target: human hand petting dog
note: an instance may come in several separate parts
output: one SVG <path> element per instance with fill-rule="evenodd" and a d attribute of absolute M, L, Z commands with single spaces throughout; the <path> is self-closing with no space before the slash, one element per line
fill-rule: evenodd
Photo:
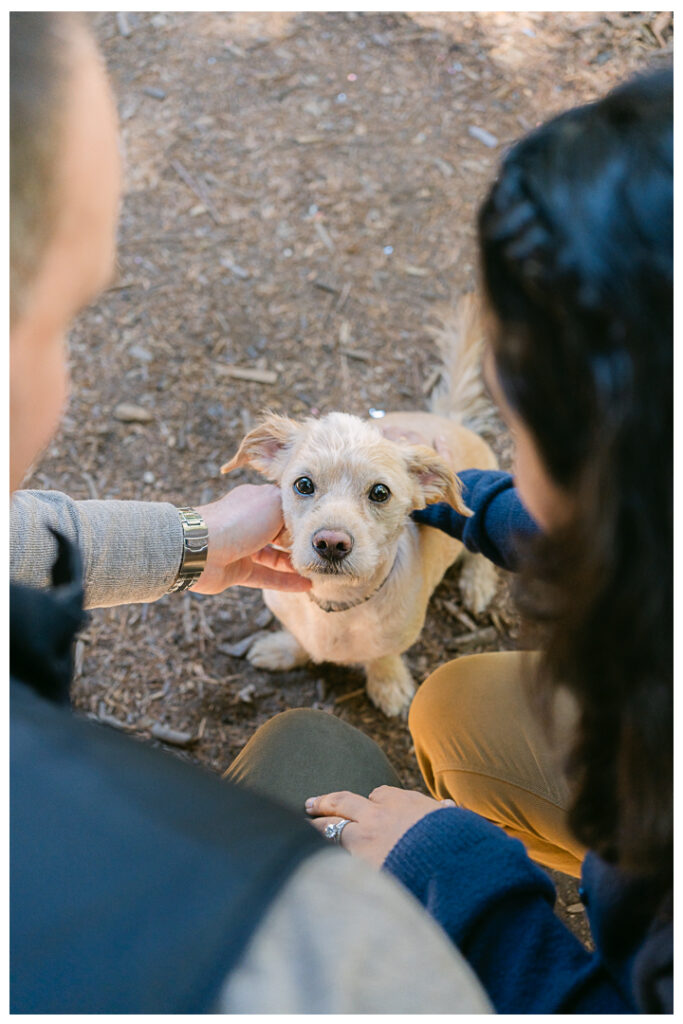
<path fill-rule="evenodd" d="M 391 850 L 403 835 L 427 814 L 445 807 L 455 807 L 455 803 L 449 799 L 439 801 L 419 793 L 385 785 L 377 788 L 370 793 L 369 798 L 344 791 L 306 799 L 305 806 L 315 828 L 322 833 L 328 825 L 347 819 L 349 823 L 344 828 L 340 836 L 340 843 L 351 853 L 361 857 L 377 867 L 381 866 Z"/>
<path fill-rule="evenodd" d="M 270 484 L 238 486 L 217 501 L 195 508 L 206 523 L 209 535 L 207 561 L 204 570 L 198 580 L 190 589 L 194 592 L 207 595 L 220 593 L 228 587 L 237 585 L 297 592 L 309 590 L 312 584 L 294 571 L 288 554 L 269 547 L 282 535 L 284 528 L 279 487 Z"/>

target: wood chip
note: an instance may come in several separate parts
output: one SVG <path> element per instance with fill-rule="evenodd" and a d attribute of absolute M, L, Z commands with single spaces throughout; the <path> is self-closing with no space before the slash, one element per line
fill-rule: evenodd
<path fill-rule="evenodd" d="M 338 301 L 337 308 L 337 313 L 341 313 L 346 303 L 350 293 L 352 286 L 350 282 L 346 282 L 343 287 L 341 294 Z"/>
<path fill-rule="evenodd" d="M 345 348 L 341 350 L 347 357 L 363 362 L 371 362 L 374 358 L 372 353 L 365 350 Z"/>
<path fill-rule="evenodd" d="M 404 264 L 403 268 L 405 273 L 410 276 L 419 277 L 425 277 L 429 276 L 431 272 L 428 268 L 420 267 L 408 264 Z"/>
<path fill-rule="evenodd" d="M 136 286 L 139 282 L 135 279 L 127 278 L 112 285 L 105 290 L 106 293 L 115 292 Z"/>
<path fill-rule="evenodd" d="M 327 137 L 323 135 L 315 135 L 305 135 L 297 137 L 294 140 L 297 145 L 307 145 L 329 141 Z"/>
<path fill-rule="evenodd" d="M 494 610 L 490 610 L 489 616 L 498 633 L 504 636 L 507 632 L 499 614 Z"/>
<path fill-rule="evenodd" d="M 223 257 L 219 260 L 221 265 L 232 272 L 237 277 L 242 280 L 249 280 L 252 274 L 246 269 L 235 263 L 227 257 Z"/>
<path fill-rule="evenodd" d="M 474 138 L 481 142 L 486 146 L 490 148 L 494 148 L 498 146 L 499 142 L 498 138 L 488 131 L 477 126 L 469 126 L 468 133 Z"/>
<path fill-rule="evenodd" d="M 445 610 L 465 626 L 469 631 L 477 631 L 477 626 L 475 622 L 466 612 L 459 608 L 455 602 L 445 599 L 444 599 L 442 603 Z"/>
<path fill-rule="evenodd" d="M 274 371 L 255 368 L 241 367 L 219 364 L 214 364 L 214 370 L 220 375 L 236 379 L 255 382 L 263 384 L 275 384 L 278 380 L 278 375 Z"/>
<path fill-rule="evenodd" d="M 232 41 L 229 41 L 224 44 L 225 49 L 234 56 L 235 56 L 241 59 L 247 56 L 247 52 Z"/>
<path fill-rule="evenodd" d="M 140 406 L 130 403 L 119 403 L 114 409 L 113 414 L 114 418 L 122 422 L 135 422 L 144 423 L 151 422 L 154 418 L 154 414 L 148 410 Z"/>
<path fill-rule="evenodd" d="M 150 733 L 153 738 L 173 746 L 181 747 L 187 747 L 195 743 L 198 737 L 194 734 L 187 732 L 175 730 L 157 722 L 150 728 Z"/>
<path fill-rule="evenodd" d="M 585 908 L 583 903 L 576 903 L 570 905 L 565 908 L 567 913 L 576 914 L 584 912 Z"/>
<path fill-rule="evenodd" d="M 76 641 L 74 657 L 74 678 L 79 678 L 82 674 L 83 668 L 84 652 L 85 648 L 82 638 Z"/>
<path fill-rule="evenodd" d="M 108 726 L 118 730 L 131 731 L 133 727 L 127 722 L 120 720 L 105 712 L 101 712 L 92 716 L 98 721 Z"/>
<path fill-rule="evenodd" d="M 422 390 L 425 395 L 430 394 L 441 376 L 442 372 L 441 368 L 437 366 L 430 374 L 426 381 L 424 382 Z"/>
<path fill-rule="evenodd" d="M 126 12 L 117 12 L 116 17 L 117 27 L 119 32 L 122 37 L 127 38 L 131 36 L 132 32 Z"/>
<path fill-rule="evenodd" d="M 332 252 L 335 248 L 334 243 L 329 233 L 322 223 L 317 220 L 314 224 L 314 228 L 319 237 L 328 250 Z"/>
<path fill-rule="evenodd" d="M 487 644 L 497 640 L 497 630 L 493 627 L 485 627 L 465 634 L 461 634 L 452 638 L 451 643 L 460 646 L 464 646 L 476 644 Z"/>
<path fill-rule="evenodd" d="M 91 497 L 94 500 L 98 500 L 100 496 L 95 483 L 90 473 L 85 470 L 81 470 L 80 474 L 86 483 Z"/>
<path fill-rule="evenodd" d="M 191 597 L 186 591 L 182 596 L 183 612 L 183 624 L 185 640 L 188 645 L 193 644 L 194 634 L 194 629 L 192 616 Z"/>
<path fill-rule="evenodd" d="M 668 28 L 672 20 L 672 14 L 668 11 L 660 11 L 657 15 L 650 27 L 655 38 L 660 48 L 665 48 L 667 44 L 662 35 L 663 31 Z"/>
<path fill-rule="evenodd" d="M 342 320 L 339 331 L 339 341 L 341 346 L 348 346 L 351 339 L 351 326 L 348 320 Z"/>
<path fill-rule="evenodd" d="M 445 160 L 439 157 L 433 157 L 432 162 L 446 179 L 452 177 L 455 172 L 453 166 Z"/>
<path fill-rule="evenodd" d="M 249 704 L 253 703 L 253 699 L 256 693 L 256 688 L 254 683 L 248 684 L 239 691 L 237 695 L 239 701 Z"/>

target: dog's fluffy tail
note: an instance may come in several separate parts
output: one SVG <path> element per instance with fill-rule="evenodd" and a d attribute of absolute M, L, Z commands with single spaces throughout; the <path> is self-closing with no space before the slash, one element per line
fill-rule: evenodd
<path fill-rule="evenodd" d="M 457 420 L 479 434 L 495 430 L 495 410 L 485 390 L 481 370 L 481 363 L 484 344 L 484 330 L 479 300 L 474 293 L 464 294 L 455 307 L 443 307 L 435 312 L 440 324 L 430 329 L 438 348 L 442 363 L 441 372 L 430 398 L 430 411 L 438 415 Z"/>

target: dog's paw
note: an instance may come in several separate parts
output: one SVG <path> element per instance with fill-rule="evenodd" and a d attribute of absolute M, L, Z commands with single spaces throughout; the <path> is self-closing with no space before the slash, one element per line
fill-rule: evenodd
<path fill-rule="evenodd" d="M 367 692 L 371 702 L 388 717 L 395 717 L 407 712 L 416 690 L 415 684 L 402 658 L 397 655 L 379 659 L 366 666 Z"/>
<path fill-rule="evenodd" d="M 480 555 L 468 554 L 464 559 L 460 575 L 459 586 L 465 608 L 477 615 L 483 612 L 494 598 L 498 583 L 496 568 L 492 562 Z"/>
<path fill-rule="evenodd" d="M 308 655 L 291 633 L 283 630 L 275 633 L 270 633 L 257 639 L 247 653 L 247 658 L 253 666 L 270 671 L 287 671 L 305 664 L 309 660 Z"/>

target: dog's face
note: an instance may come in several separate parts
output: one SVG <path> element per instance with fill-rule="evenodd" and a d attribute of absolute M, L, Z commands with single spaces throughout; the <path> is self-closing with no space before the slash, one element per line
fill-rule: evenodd
<path fill-rule="evenodd" d="M 333 578 L 355 582 L 369 581 L 393 551 L 411 510 L 442 499 L 464 510 L 454 475 L 445 462 L 428 446 L 400 445 L 385 438 L 377 427 L 354 416 L 334 412 L 319 420 L 309 419 L 301 423 L 271 414 L 245 437 L 235 457 L 221 469 L 223 473 L 248 464 L 281 487 L 285 523 L 291 538 L 291 560 L 298 573 L 313 579 Z"/>

